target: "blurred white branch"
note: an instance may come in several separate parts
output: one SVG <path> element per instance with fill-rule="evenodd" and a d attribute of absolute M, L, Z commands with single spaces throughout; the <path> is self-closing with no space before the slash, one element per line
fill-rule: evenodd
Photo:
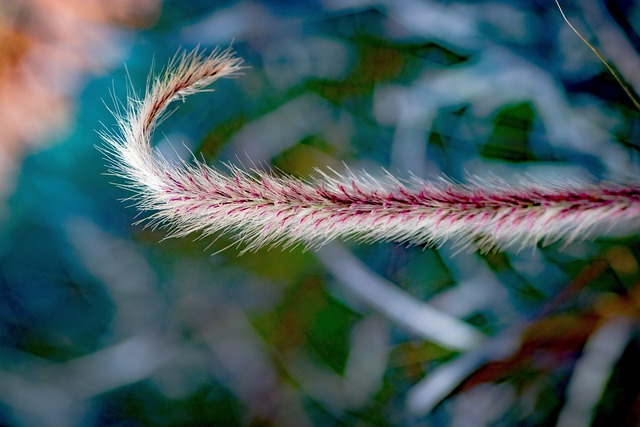
<path fill-rule="evenodd" d="M 245 407 L 246 415 L 255 416 L 271 421 L 274 425 L 293 426 L 311 426 L 298 395 L 287 392 L 287 386 L 279 382 L 277 370 L 270 356 L 270 350 L 262 339 L 256 332 L 243 310 L 234 304 L 219 304 L 211 299 L 196 295 L 192 295 L 182 300 L 185 322 L 197 339 L 204 342 L 213 358 L 211 369 L 211 374 L 218 379 L 236 395 Z"/>
<path fill-rule="evenodd" d="M 586 427 L 591 425 L 595 410 L 606 387 L 616 363 L 620 358 L 634 331 L 636 326 L 634 321 L 628 318 L 612 318 L 601 325 L 591 336 L 584 347 L 582 356 L 577 362 L 570 379 L 566 392 L 566 402 L 558 418 L 557 427 Z"/>
<path fill-rule="evenodd" d="M 377 313 L 366 317 L 353 327 L 349 353 L 344 370 L 344 375 L 339 375 L 335 371 L 321 366 L 305 354 L 301 352 L 283 355 L 281 359 L 289 374 L 300 385 L 301 389 L 319 403 L 323 405 L 325 409 L 339 418 L 346 412 L 363 408 L 381 387 L 386 368 L 388 356 L 392 348 L 389 343 L 389 328 L 387 322 L 380 318 Z"/>
<path fill-rule="evenodd" d="M 518 348 L 520 341 L 520 327 L 515 324 L 499 335 L 453 360 L 447 362 L 428 373 L 426 377 L 413 387 L 409 392 L 407 398 L 407 408 L 413 415 L 424 415 L 430 411 L 459 385 L 464 379 L 470 375 L 484 363 L 490 360 L 502 359 L 510 355 Z"/>
<path fill-rule="evenodd" d="M 104 284 L 115 307 L 115 315 L 110 328 L 115 340 L 123 339 L 129 335 L 132 330 L 136 331 L 146 329 L 155 322 L 162 308 L 162 303 L 157 292 L 158 277 L 142 251 L 133 243 L 108 233 L 93 222 L 85 218 L 75 217 L 68 220 L 65 224 L 65 231 L 75 256 L 94 277 Z"/>
<path fill-rule="evenodd" d="M 440 2 L 411 0 L 396 2 L 387 0 L 383 2 L 388 13 L 412 31 L 431 40 L 437 40 L 445 46 L 452 45 L 462 49 L 479 52 L 475 60 L 442 73 L 427 69 L 422 78 L 406 88 L 397 88 L 406 97 L 412 97 L 407 101 L 414 109 L 414 116 L 420 120 L 431 117 L 440 108 L 463 103 L 472 103 L 474 109 L 482 107 L 487 115 L 501 106 L 511 103 L 532 100 L 544 125 L 550 142 L 557 147 L 567 147 L 582 153 L 589 153 L 603 162 L 611 176 L 627 177 L 636 170 L 637 166 L 629 162 L 628 155 L 612 136 L 609 128 L 604 128 L 601 123 L 607 120 L 603 112 L 591 111 L 587 114 L 569 103 L 561 81 L 547 69 L 521 55 L 517 55 L 502 45 L 483 35 L 477 26 L 484 14 L 491 9 L 484 3 L 455 3 L 444 5 Z M 627 51 L 628 41 L 623 44 L 616 41 L 615 46 L 618 51 L 611 54 L 612 62 L 626 61 L 624 77 L 632 82 L 638 80 L 638 75 L 631 75 L 638 54 L 633 51 Z M 375 108 L 393 113 L 402 111 L 400 105 L 391 98 L 386 97 L 376 100 Z M 488 167 L 480 162 L 475 168 L 470 165 L 464 165 L 470 174 L 480 173 Z M 432 124 L 428 120 L 419 124 L 419 128 L 428 130 Z M 608 56 L 607 50 L 615 47 L 603 45 L 603 52 Z M 378 118 L 385 122 L 390 121 L 376 112 Z M 407 119 L 403 117 L 403 126 L 407 125 Z M 386 90 L 385 85 L 375 91 Z M 499 165 L 492 165 L 496 172 Z M 611 39 L 615 36 L 606 35 Z"/>
<path fill-rule="evenodd" d="M 484 335 L 470 325 L 435 309 L 429 305 L 418 300 L 370 270 L 352 254 L 342 246 L 338 244 L 329 244 L 317 251 L 316 255 L 326 268 L 344 287 L 385 316 L 416 334 L 447 348 L 462 350 L 468 350 L 476 347 L 485 340 Z"/>
<path fill-rule="evenodd" d="M 176 355 L 176 350 L 153 334 L 143 333 L 112 346 L 65 363 L 53 363 L 24 356 L 23 368 L 17 367 L 11 372 L 0 370 L 0 400 L 9 404 L 16 411 L 16 415 L 27 427 L 65 427 L 75 425 L 90 407 L 88 400 L 95 396 L 144 379 Z M 18 355 L 14 355 L 14 363 Z"/>

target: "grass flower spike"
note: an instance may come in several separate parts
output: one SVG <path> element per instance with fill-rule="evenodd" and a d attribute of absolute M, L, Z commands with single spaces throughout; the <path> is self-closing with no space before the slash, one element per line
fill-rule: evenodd
<path fill-rule="evenodd" d="M 195 52 L 177 57 L 162 75 L 152 81 L 144 97 L 129 99 L 128 105 L 116 112 L 118 131 L 103 134 L 112 171 L 126 180 L 140 209 L 153 212 L 150 219 L 151 224 L 168 226 L 170 236 L 183 236 L 197 231 L 205 235 L 228 233 L 247 250 L 279 244 L 286 246 L 298 244 L 314 247 L 336 238 L 354 238 L 364 242 L 393 241 L 417 244 L 436 244 L 452 240 L 464 245 L 487 249 L 514 246 L 521 247 L 563 239 L 570 241 L 604 233 L 614 226 L 637 227 L 640 216 L 640 185 L 636 183 L 554 183 L 532 184 L 526 182 L 508 183 L 498 180 L 457 184 L 444 179 L 435 183 L 413 178 L 404 182 L 389 175 L 382 179 L 348 173 L 344 176 L 334 172 L 317 179 L 302 180 L 261 171 L 244 171 L 233 166 L 217 169 L 196 160 L 192 162 L 170 162 L 152 149 L 151 140 L 154 128 L 171 102 L 201 90 L 219 78 L 234 75 L 240 68 L 241 61 L 228 50 L 207 55 Z"/>

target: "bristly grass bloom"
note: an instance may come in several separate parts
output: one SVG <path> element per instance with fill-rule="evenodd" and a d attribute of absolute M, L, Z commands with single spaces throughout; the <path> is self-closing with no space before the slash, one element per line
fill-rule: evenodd
<path fill-rule="evenodd" d="M 400 180 L 388 175 L 380 180 L 367 175 L 324 173 L 320 179 L 303 180 L 256 170 L 247 172 L 231 165 L 219 170 L 194 159 L 191 163 L 169 161 L 150 147 L 154 128 L 171 102 L 201 90 L 221 77 L 233 76 L 241 67 L 241 60 L 227 50 L 206 55 L 196 51 L 176 57 L 162 74 L 151 82 L 143 98 L 131 97 L 125 107 L 116 108 L 117 131 L 103 133 L 111 171 L 125 179 L 140 209 L 153 212 L 149 219 L 152 225 L 167 225 L 170 236 L 184 236 L 196 231 L 205 235 L 228 233 L 247 250 L 280 244 L 287 246 L 300 244 L 313 248 L 335 238 L 354 238 L 363 242 L 392 241 L 416 244 L 436 244 L 451 241 L 486 250 L 511 246 L 524 247 L 561 239 L 568 242 L 608 232 L 613 226 L 636 227 L 640 222 L 640 184 L 632 182 L 620 183 L 590 183 L 562 182 L 531 184 L 523 178 L 515 183 L 497 180 L 459 184 L 444 179 L 434 183 L 415 178 Z"/>

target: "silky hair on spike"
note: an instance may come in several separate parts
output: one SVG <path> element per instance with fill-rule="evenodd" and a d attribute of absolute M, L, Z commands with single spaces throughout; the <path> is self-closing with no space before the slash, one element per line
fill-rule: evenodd
<path fill-rule="evenodd" d="M 148 219 L 150 225 L 167 227 L 169 236 L 178 237 L 197 232 L 207 235 L 229 234 L 246 251 L 277 245 L 315 248 L 332 239 L 355 239 L 362 242 L 391 241 L 415 244 L 439 244 L 448 240 L 479 250 L 513 247 L 520 248 L 561 240 L 569 242 L 605 234 L 615 227 L 634 231 L 640 224 L 640 186 L 637 182 L 607 183 L 552 181 L 533 183 L 523 177 L 516 183 L 495 179 L 488 181 L 475 180 L 462 184 L 445 179 L 429 182 L 418 179 L 400 180 L 388 174 L 379 180 L 366 174 L 326 172 L 318 179 L 300 179 L 256 170 L 246 171 L 230 165 L 216 168 L 199 161 L 170 162 L 152 148 L 151 141 L 154 129 L 170 103 L 202 90 L 220 78 L 234 76 L 241 68 L 242 61 L 229 50 L 217 51 L 207 55 L 196 50 L 177 56 L 158 77 L 152 78 L 143 97 L 130 96 L 125 106 L 116 109 L 117 130 L 102 133 L 111 171 L 125 180 L 123 187 L 130 189 L 139 209 L 152 212 Z"/>

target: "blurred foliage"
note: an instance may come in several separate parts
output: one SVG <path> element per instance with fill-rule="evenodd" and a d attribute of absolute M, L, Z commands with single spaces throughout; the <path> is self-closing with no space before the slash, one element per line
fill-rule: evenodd
<path fill-rule="evenodd" d="M 640 311 L 639 241 L 637 234 L 569 244 L 558 241 L 537 249 L 480 255 L 445 245 L 439 248 L 341 242 L 355 258 L 344 259 L 351 271 L 341 277 L 322 253 L 301 247 L 245 253 L 229 239 L 164 239 L 165 231 L 143 228 L 117 178 L 107 174 L 96 129 L 114 128 L 109 109 L 130 90 L 143 91 L 153 62 L 157 72 L 179 48 L 233 46 L 249 67 L 239 79 L 217 83 L 216 93 L 194 96 L 168 116 L 157 131 L 157 148 L 168 157 L 202 156 L 214 165 L 224 162 L 304 176 L 317 175 L 316 168 L 383 174 L 382 167 L 403 178 L 448 176 L 462 182 L 473 176 L 529 176 L 533 179 L 637 178 L 639 116 L 609 74 L 563 22 L 553 2 L 381 1 L 183 1 L 165 0 L 157 17 L 145 29 L 118 33 L 118 45 L 127 55 L 123 65 L 90 78 L 78 93 L 66 94 L 77 113 L 66 135 L 55 134 L 61 143 L 33 153 L 14 166 L 21 171 L 14 191 L 7 199 L 0 240 L 0 426 L 167 426 L 636 425 L 640 419 L 637 359 L 640 351 L 637 321 Z M 488 341 L 472 349 L 453 349 L 398 322 L 376 286 L 364 297 L 349 277 L 381 283 L 486 335 Z M 634 47 L 640 39 L 640 3 L 632 2 L 567 2 L 566 13 L 621 71 L 639 59 L 635 49 L 618 56 L 601 32 L 613 29 Z M 452 372 L 449 389 L 439 394 L 428 380 Z"/>

